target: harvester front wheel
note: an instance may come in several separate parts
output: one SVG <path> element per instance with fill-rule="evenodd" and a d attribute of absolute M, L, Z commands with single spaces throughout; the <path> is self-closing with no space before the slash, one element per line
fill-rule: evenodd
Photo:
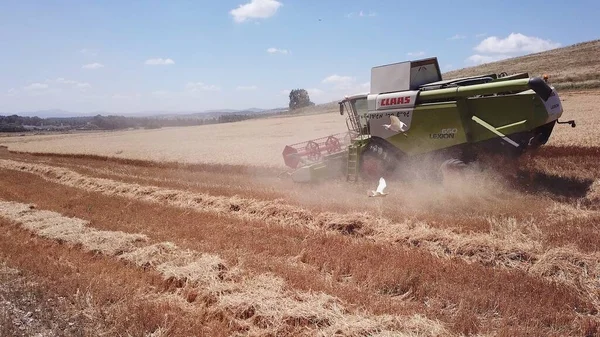
<path fill-rule="evenodd" d="M 377 180 L 380 178 L 385 176 L 394 170 L 397 162 L 395 156 L 384 146 L 376 142 L 372 142 L 366 146 L 360 156 L 360 164 L 359 168 L 361 177 L 366 180 L 370 181 Z"/>
<path fill-rule="evenodd" d="M 467 164 L 466 164 L 461 160 L 454 158 L 450 159 L 446 160 L 440 165 L 438 176 L 442 181 L 448 180 L 447 179 L 461 174 L 467 168 Z"/>
<path fill-rule="evenodd" d="M 360 172 L 362 178 L 369 181 L 378 179 L 382 177 L 385 172 L 384 164 L 382 160 L 376 156 L 370 153 L 366 153 L 361 156 Z"/>

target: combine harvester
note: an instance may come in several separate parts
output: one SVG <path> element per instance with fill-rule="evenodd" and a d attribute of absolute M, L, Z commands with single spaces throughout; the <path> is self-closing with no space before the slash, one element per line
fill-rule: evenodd
<path fill-rule="evenodd" d="M 347 97 L 339 102 L 341 116 L 347 113 L 346 121 L 348 132 L 286 146 L 283 151 L 284 162 L 292 170 L 290 174 L 295 182 L 315 182 L 344 173 L 348 182 L 360 179 L 375 180 L 388 175 L 406 164 L 426 158 L 434 158 L 436 173 L 443 166 L 461 166 L 476 159 L 478 154 L 491 153 L 516 157 L 528 150 L 537 148 L 547 142 L 556 124 L 568 123 L 575 128 L 575 121 L 559 122 L 563 109 L 560 98 L 554 88 L 547 83 L 548 77 L 529 77 L 528 72 L 510 75 L 506 73 L 442 80 L 437 57 L 373 67 L 371 71 L 371 92 Z"/>

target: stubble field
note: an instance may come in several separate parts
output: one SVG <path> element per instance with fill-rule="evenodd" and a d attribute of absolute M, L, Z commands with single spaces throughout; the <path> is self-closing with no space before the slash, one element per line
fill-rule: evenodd
<path fill-rule="evenodd" d="M 562 93 L 566 119 L 576 119 L 578 127 L 558 126 L 547 146 L 520 159 L 519 166 L 504 170 L 473 171 L 444 183 L 389 181 L 387 198 L 366 198 L 366 191 L 374 186 L 333 181 L 316 186 L 298 185 L 275 176 L 282 163 L 281 151 L 286 144 L 345 130 L 344 117 L 334 114 L 271 119 L 204 127 L 78 135 L 2 138 L 0 157 L 0 280 L 0 334 L 5 335 L 48 335 L 221 336 L 240 335 L 449 336 L 600 336 L 600 139 L 598 129 L 598 91 Z M 186 160 L 191 166 L 159 163 Z"/>

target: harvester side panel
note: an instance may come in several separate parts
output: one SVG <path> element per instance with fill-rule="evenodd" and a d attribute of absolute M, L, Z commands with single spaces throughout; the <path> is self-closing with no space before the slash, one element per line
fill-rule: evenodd
<path fill-rule="evenodd" d="M 548 100 L 544 102 L 544 105 L 548 114 L 546 122 L 547 123 L 558 120 L 562 116 L 563 110 L 562 103 L 558 94 L 553 87 L 553 92 L 551 96 Z"/>
<path fill-rule="evenodd" d="M 373 67 L 371 71 L 371 83 L 370 81 L 371 94 L 387 93 L 389 92 L 410 90 L 410 61 L 382 66 Z"/>
<path fill-rule="evenodd" d="M 406 129 L 410 131 L 414 114 L 414 109 L 410 108 L 411 109 L 399 109 L 387 111 L 377 112 L 371 112 L 366 116 L 368 116 L 370 136 L 379 137 L 385 139 L 393 136 L 398 134 L 399 132 L 384 128 L 384 125 L 388 125 L 392 122 L 390 116 L 396 116 L 402 123 L 406 124 L 407 128 Z"/>
<path fill-rule="evenodd" d="M 421 86 L 430 83 L 442 80 L 441 72 L 436 58 L 432 58 L 419 61 L 414 61 L 411 63 L 410 82 L 410 90 L 416 90 Z"/>
<path fill-rule="evenodd" d="M 409 155 L 415 155 L 434 151 L 462 144 L 467 142 L 467 137 L 464 126 L 461 121 L 461 114 L 466 113 L 460 111 L 457 102 L 448 102 L 450 103 L 427 104 L 418 106 L 412 111 L 411 128 L 406 132 L 394 132 L 390 130 L 386 130 L 382 125 L 389 123 L 389 117 L 371 119 L 371 135 L 384 139 L 403 152 Z"/>
<path fill-rule="evenodd" d="M 545 124 L 547 117 L 547 113 L 544 106 L 535 93 L 531 90 L 530 94 L 525 94 L 474 98 L 467 100 L 468 110 L 475 116 L 486 123 L 490 125 L 503 134 L 509 136 L 512 134 L 529 131 L 538 126 Z M 487 129 L 475 120 L 470 121 L 470 127 L 473 132 L 472 142 L 478 142 L 483 141 L 498 137 L 497 134 Z"/>
<path fill-rule="evenodd" d="M 412 108 L 416 105 L 417 97 L 420 91 L 415 90 L 411 91 L 405 91 L 393 93 L 384 94 L 376 95 L 370 95 L 368 99 L 371 101 L 369 105 L 369 110 L 376 110 L 407 109 Z"/>

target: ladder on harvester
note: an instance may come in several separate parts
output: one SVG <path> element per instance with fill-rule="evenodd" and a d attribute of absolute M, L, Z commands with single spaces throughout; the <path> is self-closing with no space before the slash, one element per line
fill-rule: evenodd
<path fill-rule="evenodd" d="M 346 181 L 356 182 L 358 179 L 358 146 L 354 144 L 348 146 L 348 151 L 347 170 Z"/>

